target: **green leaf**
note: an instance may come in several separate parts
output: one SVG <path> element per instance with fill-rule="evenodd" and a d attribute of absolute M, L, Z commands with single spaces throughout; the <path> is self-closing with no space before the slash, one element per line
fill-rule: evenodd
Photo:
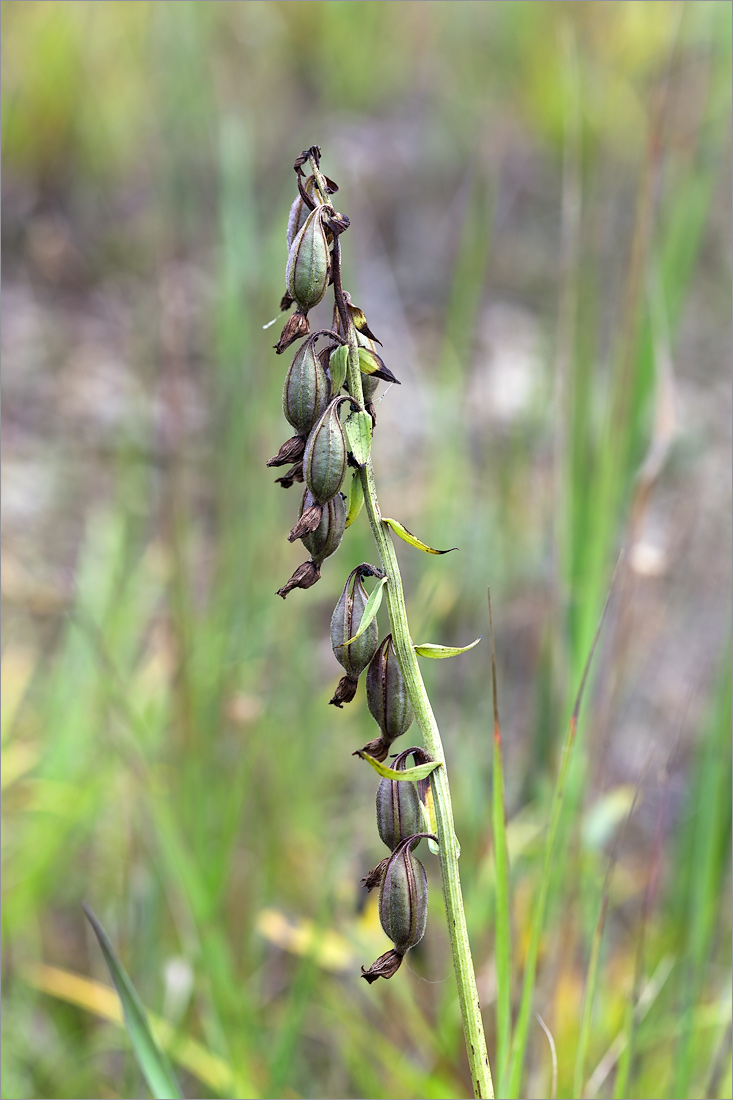
<path fill-rule="evenodd" d="M 476 646 L 480 642 L 481 636 L 467 646 L 461 647 L 450 647 L 432 643 L 424 643 L 413 646 L 417 655 L 434 659 L 445 659 L 468 651 Z"/>
<path fill-rule="evenodd" d="M 156 1100 L 181 1100 L 183 1095 L 167 1059 L 154 1040 L 144 1007 L 126 971 L 118 959 L 107 934 L 89 906 L 84 902 L 83 908 L 97 938 L 122 1005 L 127 1030 L 140 1068 Z"/>
<path fill-rule="evenodd" d="M 439 550 L 431 547 L 421 541 L 399 522 L 391 518 L 386 517 L 382 517 L 382 522 L 388 525 L 402 540 L 415 547 L 427 553 L 438 555 L 446 554 L 459 548 L 455 547 L 445 550 Z"/>
<path fill-rule="evenodd" d="M 439 761 L 432 761 L 404 770 L 397 770 L 377 761 L 373 756 L 359 749 L 355 754 L 370 764 L 379 775 L 390 780 L 416 782 L 425 778 L 434 770 L 441 765 Z"/>
<path fill-rule="evenodd" d="M 348 509 L 345 527 L 348 528 L 355 520 L 358 516 L 362 508 L 364 501 L 364 493 L 361 478 L 358 472 L 355 472 L 352 478 L 350 490 Z"/>
<path fill-rule="evenodd" d="M 361 468 L 365 465 L 369 457 L 372 437 L 372 417 L 365 411 L 357 411 L 350 414 L 346 419 L 343 426 L 347 439 L 348 448 L 357 464 Z"/>
<path fill-rule="evenodd" d="M 345 381 L 347 373 L 348 357 L 348 346 L 342 344 L 332 352 L 329 361 L 329 370 L 331 377 L 331 390 L 334 397 L 338 395 Z"/>
<path fill-rule="evenodd" d="M 388 577 L 383 577 L 379 581 L 369 597 L 365 606 L 364 611 L 359 628 L 355 635 L 342 644 L 338 648 L 344 647 L 349 645 L 362 635 L 370 625 L 377 613 L 381 605 L 384 585 L 387 583 Z"/>

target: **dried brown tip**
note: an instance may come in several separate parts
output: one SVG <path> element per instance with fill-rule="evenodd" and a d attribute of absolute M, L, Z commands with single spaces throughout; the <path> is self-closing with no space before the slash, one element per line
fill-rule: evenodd
<path fill-rule="evenodd" d="M 296 482 L 300 483 L 304 482 L 303 464 L 301 460 L 281 477 L 274 480 L 285 489 L 289 488 Z"/>
<path fill-rule="evenodd" d="M 302 338 L 310 333 L 310 324 L 306 314 L 300 311 L 295 311 L 288 320 L 283 329 L 280 337 L 274 348 L 277 354 L 281 354 L 285 350 L 296 340 Z"/>
<path fill-rule="evenodd" d="M 361 751 L 368 754 L 379 762 L 383 762 L 386 758 L 392 743 L 380 737 L 366 744 Z"/>
<path fill-rule="evenodd" d="M 286 291 L 280 302 L 280 308 L 281 312 L 287 312 L 293 304 L 294 300 Z"/>
<path fill-rule="evenodd" d="M 333 697 L 329 700 L 329 704 L 331 704 L 341 708 L 344 703 L 351 702 L 355 695 L 359 681 L 348 676 L 344 676 L 339 682 Z"/>
<path fill-rule="evenodd" d="M 286 441 L 280 448 L 277 454 L 266 463 L 267 467 L 275 467 L 285 465 L 289 463 L 295 462 L 302 457 L 305 447 L 306 440 L 301 435 L 295 435 Z"/>
<path fill-rule="evenodd" d="M 296 524 L 291 531 L 288 537 L 289 542 L 293 542 L 317 529 L 321 521 L 323 510 L 323 505 L 316 503 L 309 508 L 305 510 Z"/>
<path fill-rule="evenodd" d="M 320 568 L 314 561 L 310 560 L 299 566 L 285 585 L 275 593 L 285 599 L 288 593 L 296 588 L 307 589 L 316 583 L 320 578 Z"/>
<path fill-rule="evenodd" d="M 403 956 L 393 949 L 380 956 L 367 971 L 362 967 L 362 976 L 370 985 L 381 977 L 387 979 L 391 978 L 398 970 L 402 962 Z"/>
<path fill-rule="evenodd" d="M 370 891 L 380 885 L 388 862 L 391 857 L 388 856 L 383 860 L 361 880 L 361 885 Z"/>

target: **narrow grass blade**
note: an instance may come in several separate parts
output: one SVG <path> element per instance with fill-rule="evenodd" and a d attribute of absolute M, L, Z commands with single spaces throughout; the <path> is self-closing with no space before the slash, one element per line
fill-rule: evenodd
<path fill-rule="evenodd" d="M 444 659 L 464 653 L 473 648 L 481 641 L 480 637 L 464 647 L 450 647 L 432 643 L 422 643 L 414 646 L 415 652 L 420 656 L 435 659 Z"/>
<path fill-rule="evenodd" d="M 110 986 L 60 968 L 39 964 L 23 972 L 23 977 L 32 988 L 66 1003 L 71 1004 L 122 1028 L 125 1022 L 119 996 Z M 152 1014 L 148 1016 L 154 1038 L 164 1050 L 170 1050 L 175 1061 L 213 1091 L 222 1096 L 234 1095 L 245 1086 L 247 1096 L 256 1097 L 252 1083 L 236 1081 L 229 1065 L 191 1037 L 175 1035 L 169 1022 Z"/>
<path fill-rule="evenodd" d="M 599 911 L 593 935 L 586 979 L 577 1048 L 574 1075 L 574 1094 L 579 1097 L 583 1095 L 583 1084 L 585 1073 L 585 1064 L 591 1028 L 601 946 L 609 904 L 609 894 L 611 877 L 617 861 L 618 852 L 627 828 L 636 808 L 645 772 L 651 756 L 651 749 L 642 768 L 631 805 L 624 821 L 622 829 L 617 833 L 602 889 Z"/>
<path fill-rule="evenodd" d="M 416 782 L 425 778 L 441 765 L 439 761 L 433 761 L 403 770 L 395 770 L 379 762 L 369 754 L 361 750 L 359 750 L 353 754 L 368 762 L 380 776 L 391 780 Z"/>
<path fill-rule="evenodd" d="M 359 628 L 352 638 L 335 648 L 342 648 L 351 644 L 356 640 L 368 629 L 375 617 L 381 605 L 383 593 L 383 589 L 388 579 L 387 577 L 382 577 L 370 595 L 365 606 L 364 611 Z"/>
<path fill-rule="evenodd" d="M 616 573 L 614 574 L 603 611 L 586 662 L 562 749 L 560 768 L 552 799 L 550 819 L 538 894 L 534 909 L 519 1010 L 513 1037 L 508 1075 L 508 1087 L 505 1091 L 505 1100 L 514 1100 L 519 1094 L 530 1019 L 539 949 L 552 873 L 554 850 L 563 807 L 566 784 L 576 736 L 579 713 L 593 658 L 609 606 Z"/>
<path fill-rule="evenodd" d="M 510 920 L 510 891 L 501 732 L 499 723 L 496 667 L 491 596 L 488 592 L 493 707 L 494 729 L 493 739 L 492 824 L 496 880 L 495 897 L 495 946 L 497 997 L 497 1060 L 498 1072 L 497 1087 L 498 1095 L 502 1097 L 507 1070 L 511 1039 L 511 992 L 512 966 Z"/>
<path fill-rule="evenodd" d="M 182 1093 L 167 1059 L 154 1040 L 144 1007 L 126 971 L 120 962 L 104 929 L 88 905 L 84 902 L 83 909 L 97 938 L 122 1005 L 127 1031 L 140 1068 L 156 1100 L 180 1100 Z"/>
<path fill-rule="evenodd" d="M 430 554 L 439 555 L 446 554 L 458 549 L 457 547 L 444 550 L 439 550 L 431 547 L 420 540 L 398 521 L 387 517 L 382 517 L 382 522 L 386 524 L 404 541 L 416 548 Z"/>

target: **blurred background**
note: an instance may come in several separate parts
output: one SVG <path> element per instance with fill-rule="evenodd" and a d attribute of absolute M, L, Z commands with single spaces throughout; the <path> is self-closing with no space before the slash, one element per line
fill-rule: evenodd
<path fill-rule="evenodd" d="M 424 668 L 450 767 L 467 913 L 490 1052 L 495 1046 L 494 870 L 490 813 L 492 724 L 487 587 L 493 602 L 511 863 L 513 1004 L 518 1001 L 558 756 L 585 662 L 620 553 L 613 596 L 585 699 L 552 878 L 534 1002 L 555 1044 L 558 1096 L 730 1097 L 731 6 L 719 3 L 219 2 L 9 2 L 2 3 L 3 701 L 3 1097 L 134 1097 L 147 1095 L 80 904 L 86 898 L 105 925 L 150 1012 L 170 1024 L 169 1048 L 188 1097 L 459 1097 L 471 1094 L 435 859 L 424 853 L 432 888 L 427 936 L 393 980 L 367 988 L 358 972 L 388 946 L 359 880 L 385 854 L 374 827 L 375 776 L 350 754 L 375 734 L 362 694 L 340 713 L 327 705 L 340 673 L 327 638 L 330 614 L 349 570 L 376 555 L 362 515 L 313 590 L 274 596 L 305 553 L 285 540 L 297 512 L 299 487 L 283 492 L 264 463 L 290 433 L 279 404 L 289 356 L 271 351 L 283 320 L 267 330 L 284 288 L 285 234 L 297 153 L 316 142 L 352 227 L 342 239 L 346 284 L 384 345 L 383 358 L 401 381 L 379 403 L 373 458 L 383 510 L 452 556 L 432 559 L 399 543 L 413 638 L 457 645 L 484 636 L 469 654 Z M 552 1095 L 552 1047 L 533 1016 L 521 1096 Z M 582 1001 L 600 905 L 607 905 L 587 1052 L 573 1091 Z"/>

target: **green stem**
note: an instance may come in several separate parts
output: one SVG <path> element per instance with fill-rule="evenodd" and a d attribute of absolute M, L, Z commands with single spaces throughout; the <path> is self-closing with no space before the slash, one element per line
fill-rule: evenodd
<path fill-rule="evenodd" d="M 450 790 L 444 752 L 438 727 L 421 674 L 410 634 L 401 576 L 392 540 L 380 512 L 370 456 L 360 473 L 367 513 L 378 550 L 382 569 L 389 579 L 385 587 L 387 607 L 395 649 L 415 715 L 422 732 L 426 751 L 441 764 L 430 775 L 434 803 L 444 899 L 454 968 L 461 1010 L 466 1048 L 475 1097 L 493 1100 L 494 1091 L 467 929 L 458 864 L 460 850 L 455 833 Z M 336 304 L 349 345 L 347 386 L 351 397 L 363 408 L 364 402 L 358 351 L 358 338 L 344 299 L 341 283 L 340 242 L 336 236 L 333 249 L 333 276 Z M 312 157 L 310 162 L 322 200 L 329 202 L 325 182 Z"/>

